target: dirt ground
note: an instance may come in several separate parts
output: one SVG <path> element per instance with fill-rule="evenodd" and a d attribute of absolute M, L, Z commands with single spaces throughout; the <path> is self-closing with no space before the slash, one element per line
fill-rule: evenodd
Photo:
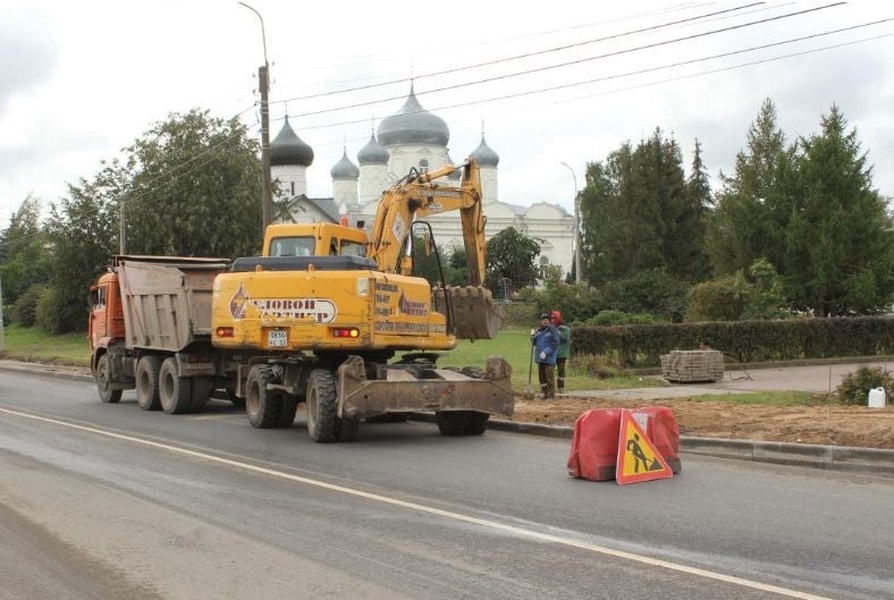
<path fill-rule="evenodd" d="M 631 408 L 662 405 L 672 408 L 681 434 L 687 436 L 772 441 L 871 448 L 894 449 L 894 407 L 874 408 L 855 406 L 821 405 L 798 407 L 777 407 L 762 405 L 745 405 L 719 401 L 697 401 L 691 398 L 675 398 L 651 400 L 606 400 L 574 396 L 570 394 L 549 402 L 516 397 L 515 411 L 512 421 L 572 426 L 579 415 L 592 408 Z"/>

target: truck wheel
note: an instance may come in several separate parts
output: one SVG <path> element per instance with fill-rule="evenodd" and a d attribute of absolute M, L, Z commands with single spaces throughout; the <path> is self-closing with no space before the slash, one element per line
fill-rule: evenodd
<path fill-rule="evenodd" d="M 203 411 L 209 399 L 213 384 L 212 378 L 206 377 L 194 377 L 192 380 L 192 388 L 189 412 L 195 414 Z"/>
<path fill-rule="evenodd" d="M 474 411 L 440 411 L 436 413 L 436 422 L 441 434 L 447 436 L 478 435 L 483 434 L 486 429 L 486 425 L 490 415 L 486 413 L 481 413 Z"/>
<path fill-rule="evenodd" d="M 337 394 L 335 380 L 331 372 L 321 369 L 316 369 L 311 372 L 308 380 L 306 396 L 307 410 L 307 427 L 310 438 L 317 443 L 337 442 L 340 425 L 337 415 Z"/>
<path fill-rule="evenodd" d="M 267 384 L 273 380 L 272 368 L 268 365 L 255 365 L 250 371 L 246 383 L 246 412 L 252 426 L 259 428 L 275 428 L 279 422 L 282 410 L 282 394 L 278 392 L 273 392 L 267 389 Z"/>
<path fill-rule="evenodd" d="M 158 357 L 146 355 L 140 358 L 137 364 L 135 376 L 136 382 L 136 393 L 138 405 L 144 410 L 151 411 L 156 411 L 161 409 L 161 403 L 159 393 L 159 381 L 160 361 Z"/>
<path fill-rule="evenodd" d="M 192 385 L 192 378 L 178 377 L 176 359 L 171 356 L 162 362 L 159 378 L 159 392 L 162 409 L 169 414 L 180 414 L 187 413 L 191 408 Z"/>
<path fill-rule="evenodd" d="M 109 361 L 108 355 L 104 354 L 98 359 L 95 375 L 99 397 L 103 403 L 118 403 L 122 395 L 122 390 L 118 389 L 112 389 Z"/>

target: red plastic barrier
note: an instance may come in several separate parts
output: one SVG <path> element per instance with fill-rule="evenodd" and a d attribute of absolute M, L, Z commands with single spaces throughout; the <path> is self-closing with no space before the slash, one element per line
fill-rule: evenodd
<path fill-rule="evenodd" d="M 567 463 L 568 473 L 573 477 L 597 481 L 615 480 L 616 474 L 617 455 L 621 416 L 621 409 L 617 408 L 590 409 L 579 416 L 575 423 L 571 448 Z M 676 475 L 683 469 L 679 458 L 679 430 L 671 408 L 661 406 L 630 409 L 634 413 L 646 414 L 647 424 L 643 428 L 655 448 L 662 456 Z"/>

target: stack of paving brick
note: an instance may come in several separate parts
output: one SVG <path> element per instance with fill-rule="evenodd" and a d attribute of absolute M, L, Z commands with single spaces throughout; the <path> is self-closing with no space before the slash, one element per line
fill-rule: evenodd
<path fill-rule="evenodd" d="M 663 377 L 668 381 L 678 383 L 707 382 L 714 382 L 722 380 L 725 368 L 723 354 L 716 350 L 696 350 L 686 351 L 676 350 L 660 357 Z"/>

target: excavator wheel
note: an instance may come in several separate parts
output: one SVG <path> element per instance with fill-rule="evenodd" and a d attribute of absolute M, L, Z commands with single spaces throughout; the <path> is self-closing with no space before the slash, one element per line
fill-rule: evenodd
<path fill-rule="evenodd" d="M 307 410 L 307 426 L 309 435 L 314 442 L 321 443 L 337 442 L 339 430 L 339 420 L 337 414 L 337 395 L 335 379 L 330 371 L 322 369 L 314 369 L 308 379 L 306 396 Z"/>
<path fill-rule="evenodd" d="M 474 411 L 438 411 L 436 414 L 436 421 L 441 435 L 450 436 L 482 435 L 486 429 L 486 425 L 489 419 L 490 414 Z"/>
<path fill-rule="evenodd" d="M 252 426 L 258 428 L 274 428 L 279 426 L 282 409 L 282 393 L 268 390 L 266 385 L 274 379 L 272 367 L 268 365 L 255 365 L 250 370 L 246 383 L 246 412 Z"/>

